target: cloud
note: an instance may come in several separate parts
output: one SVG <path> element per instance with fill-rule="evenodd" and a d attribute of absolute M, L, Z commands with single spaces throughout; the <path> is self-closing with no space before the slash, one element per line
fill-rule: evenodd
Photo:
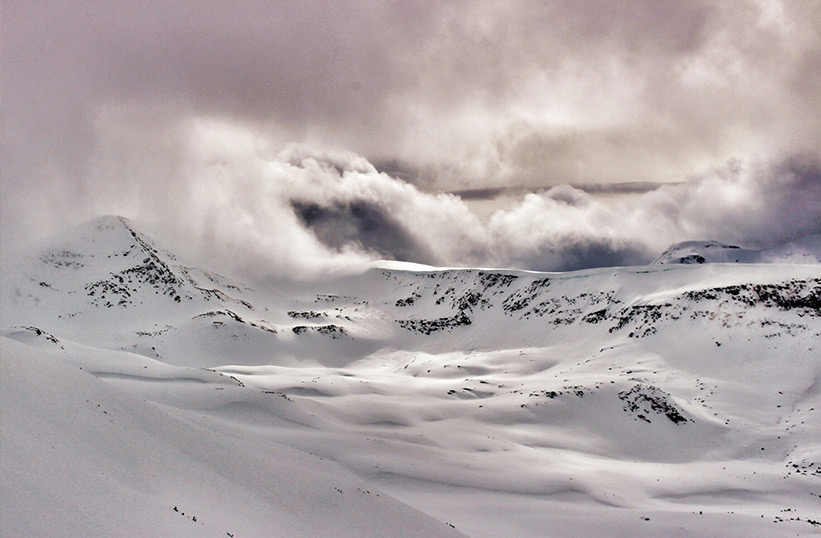
<path fill-rule="evenodd" d="M 434 262 L 425 245 L 414 238 L 378 204 L 363 201 L 335 202 L 324 206 L 317 203 L 292 200 L 291 205 L 301 223 L 313 233 L 324 245 L 337 250 L 351 245 L 383 259 L 406 261 L 429 264 Z"/>
<path fill-rule="evenodd" d="M 669 228 L 692 237 L 716 238 L 729 242 L 738 242 L 750 247 L 765 247 L 810 234 L 821 233 L 821 161 L 812 155 L 800 154 L 773 162 L 759 162 L 745 163 L 734 161 L 675 187 L 664 187 L 646 195 L 644 215 L 664 224 Z"/>
<path fill-rule="evenodd" d="M 646 262 L 650 249 L 641 235 L 634 235 L 625 226 L 626 215 L 584 192 L 569 186 L 557 186 L 542 194 L 529 194 L 517 205 L 510 209 L 496 212 L 489 220 L 488 227 L 492 242 L 487 251 L 497 258 L 495 265 L 510 265 L 538 270 L 562 271 L 588 267 L 615 265 L 633 265 Z"/>
<path fill-rule="evenodd" d="M 192 0 L 144 4 L 58 0 L 7 3 L 3 8 L 1 92 L 4 110 L 0 143 L 0 229 L 3 243 L 20 242 L 98 213 L 118 213 L 157 223 L 209 253 L 223 253 L 250 266 L 253 259 L 280 274 L 336 268 L 385 255 L 448 264 L 513 265 L 543 269 L 640 262 L 677 240 L 711 237 L 755 246 L 818 230 L 818 165 L 821 155 L 821 49 L 818 45 L 821 7 L 817 2 L 602 2 L 591 0 L 372 3 L 363 0 L 280 2 L 254 0 L 205 8 Z M 479 203 L 502 195 L 516 202 L 486 219 L 477 218 L 466 201 Z M 616 181 L 633 187 L 607 187 Z"/>
<path fill-rule="evenodd" d="M 709 1 L 609 2 L 586 0 L 488 2 L 481 1 L 377 3 L 362 0 L 283 2 L 248 1 L 205 8 L 192 0 L 139 4 L 118 0 L 103 2 L 56 0 L 11 3 L 4 8 L 2 93 L 4 97 L 3 178 L 24 189 L 27 182 L 59 184 L 68 193 L 81 194 L 86 165 L 99 140 L 94 125 L 100 112 L 111 106 L 159 107 L 185 117 L 221 117 L 258 129 L 278 131 L 280 144 L 290 141 L 350 149 L 376 163 L 406 163 L 414 181 L 428 190 L 499 187 L 512 183 L 543 187 L 563 183 L 676 180 L 731 158 L 770 157 L 821 148 L 821 52 L 817 39 L 821 13 L 818 3 L 766 1 L 718 3 Z"/>
<path fill-rule="evenodd" d="M 379 171 L 366 159 L 352 152 L 297 144 L 277 145 L 264 134 L 214 117 L 180 123 L 160 114 L 150 121 L 138 109 L 111 111 L 95 126 L 108 143 L 97 148 L 86 185 L 95 194 L 86 205 L 72 208 L 78 216 L 114 212 L 149 222 L 189 257 L 263 276 L 308 277 L 329 271 L 354 270 L 369 260 L 386 258 L 449 266 L 488 266 L 560 271 L 591 267 L 647 263 L 673 242 L 694 239 L 715 239 L 759 248 L 821 231 L 821 166 L 811 155 L 795 156 L 775 162 L 729 163 L 680 183 L 604 196 L 564 184 L 522 196 L 509 207 L 495 211 L 487 220 L 479 219 L 466 202 L 456 195 L 427 193 L 412 184 Z M 130 148 L 130 159 L 122 160 L 122 146 Z M 158 133 L 164 150 L 157 153 Z"/>

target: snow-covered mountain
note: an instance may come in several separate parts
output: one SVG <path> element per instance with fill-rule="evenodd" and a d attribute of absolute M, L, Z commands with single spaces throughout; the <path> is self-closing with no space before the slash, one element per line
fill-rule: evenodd
<path fill-rule="evenodd" d="M 308 283 L 253 287 L 184 264 L 124 218 L 103 217 L 53 239 L 27 257 L 4 262 L 2 289 L 2 535 L 347 536 L 776 536 L 821 533 L 821 270 L 812 238 L 762 255 L 710 242 L 672 246 L 654 265 L 554 273 L 475 269 L 438 269 L 392 263 L 376 264 L 364 273 Z"/>
<path fill-rule="evenodd" d="M 761 250 L 743 249 L 737 246 L 725 244 L 717 241 L 691 241 L 674 244 L 654 261 L 652 265 L 675 264 L 732 263 L 778 263 L 801 264 L 816 264 L 821 263 L 821 234 L 814 234 L 791 242 Z"/>

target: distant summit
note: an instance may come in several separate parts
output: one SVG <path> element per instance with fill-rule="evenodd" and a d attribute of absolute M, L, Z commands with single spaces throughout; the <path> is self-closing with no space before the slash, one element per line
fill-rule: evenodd
<path fill-rule="evenodd" d="M 821 234 L 815 234 L 778 246 L 760 250 L 746 249 L 716 241 L 690 241 L 677 243 L 669 247 L 662 255 L 652 262 L 652 265 L 684 264 L 723 263 L 776 263 L 799 264 L 816 264 L 821 263 Z"/>

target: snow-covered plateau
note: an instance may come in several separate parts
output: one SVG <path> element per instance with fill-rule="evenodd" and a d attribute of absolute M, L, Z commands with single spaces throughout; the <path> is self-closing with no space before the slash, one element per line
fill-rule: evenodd
<path fill-rule="evenodd" d="M 0 446 L 0 529 L 4 538 L 36 536 L 358 537 L 805 536 L 821 534 L 821 271 L 818 236 L 769 251 L 748 251 L 717 243 L 686 243 L 674 246 L 652 265 L 551 273 L 481 269 L 440 269 L 394 263 L 375 264 L 362 273 L 309 282 L 245 284 L 186 264 L 123 218 L 105 216 L 53 237 L 27 254 L 3 260 Z"/>

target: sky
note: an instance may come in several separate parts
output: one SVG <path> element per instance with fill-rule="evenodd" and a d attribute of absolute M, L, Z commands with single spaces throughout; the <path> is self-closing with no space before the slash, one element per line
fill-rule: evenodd
<path fill-rule="evenodd" d="M 3 248 L 27 243 L 45 234 L 101 214 L 120 214 L 156 227 L 189 254 L 278 274 L 305 275 L 381 258 L 451 266 L 501 266 L 550 271 L 646 263 L 675 241 L 711 238 L 755 249 L 821 231 L 821 1 L 504 1 L 302 1 L 174 2 L 5 0 L 0 11 L 0 99 L 2 103 L 0 232 Z"/>

